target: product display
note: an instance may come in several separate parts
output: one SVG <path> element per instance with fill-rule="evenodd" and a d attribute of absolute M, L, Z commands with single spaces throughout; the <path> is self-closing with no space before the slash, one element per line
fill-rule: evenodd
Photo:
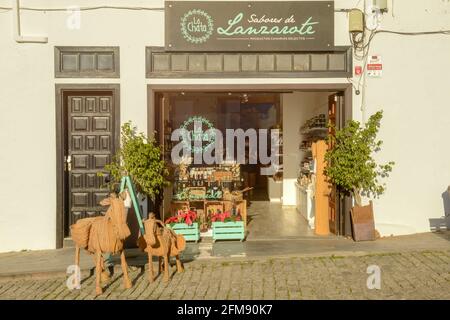
<path fill-rule="evenodd" d="M 300 129 L 302 133 L 307 133 L 312 130 L 317 129 L 326 129 L 327 125 L 326 115 L 324 114 L 320 114 L 306 121 L 305 123 Z"/>
<path fill-rule="evenodd" d="M 327 123 L 327 119 L 325 114 L 319 114 L 306 121 L 304 125 L 300 129 L 300 133 L 303 138 L 299 146 L 299 150 L 303 152 L 303 159 L 300 164 L 297 181 L 299 185 L 307 187 L 312 183 L 313 177 L 316 172 L 316 165 L 312 155 L 312 146 L 315 141 L 327 139 L 326 138 L 328 132 Z"/>
<path fill-rule="evenodd" d="M 201 231 L 205 233 L 211 226 L 211 220 L 213 216 L 227 214 L 234 221 L 246 220 L 246 202 L 243 198 L 243 193 L 253 188 L 240 189 L 242 185 L 241 170 L 240 164 L 234 162 L 229 162 L 218 165 L 194 165 L 191 158 L 182 159 L 175 172 L 173 186 L 173 191 L 169 221 L 179 220 L 178 218 L 188 213 L 195 213 L 196 219 L 199 222 Z"/>
<path fill-rule="evenodd" d="M 298 172 L 297 185 L 297 210 L 305 217 L 311 229 L 317 229 L 316 233 L 324 234 L 328 233 L 324 226 L 323 214 L 317 220 L 317 211 L 319 210 L 321 214 L 325 211 L 322 206 L 323 202 L 323 197 L 317 198 L 316 193 L 323 191 L 317 189 L 317 179 L 322 176 L 323 167 L 319 166 L 324 164 L 323 154 L 317 152 L 319 143 L 322 149 L 322 144 L 326 144 L 325 140 L 328 134 L 327 119 L 326 114 L 320 114 L 306 121 L 304 125 L 300 128 L 300 132 L 302 140 L 299 146 L 299 150 L 302 158 Z M 316 227 L 319 222 L 319 228 Z"/>

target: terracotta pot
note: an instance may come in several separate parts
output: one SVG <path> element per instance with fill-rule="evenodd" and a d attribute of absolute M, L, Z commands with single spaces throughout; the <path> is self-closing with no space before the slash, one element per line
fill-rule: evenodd
<path fill-rule="evenodd" d="M 372 200 L 368 206 L 354 206 L 351 211 L 351 215 L 353 228 L 353 239 L 356 241 L 372 241 L 376 239 L 374 223 L 373 206 Z"/>

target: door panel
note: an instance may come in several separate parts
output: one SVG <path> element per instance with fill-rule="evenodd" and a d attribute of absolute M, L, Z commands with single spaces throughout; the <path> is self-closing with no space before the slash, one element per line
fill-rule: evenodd
<path fill-rule="evenodd" d="M 68 227 L 79 219 L 99 215 L 104 212 L 104 208 L 98 203 L 107 196 L 108 191 L 104 183 L 108 176 L 106 172 L 104 177 L 98 177 L 97 173 L 103 171 L 105 165 L 109 163 L 115 151 L 113 142 L 115 135 L 113 99 L 112 95 L 103 95 L 86 93 L 66 96 L 67 115 L 67 127 L 65 131 L 67 144 L 65 150 L 66 157 L 65 172 L 68 183 L 65 193 L 68 205 L 65 218 L 66 224 L 65 228 L 66 232 L 65 236 L 68 236 Z"/>

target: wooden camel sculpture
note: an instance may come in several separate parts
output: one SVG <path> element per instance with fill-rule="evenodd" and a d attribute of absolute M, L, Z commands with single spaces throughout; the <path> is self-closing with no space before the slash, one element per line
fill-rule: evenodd
<path fill-rule="evenodd" d="M 124 191 L 118 196 L 112 192 L 108 198 L 106 198 L 99 203 L 103 206 L 109 206 L 105 215 L 97 217 L 81 219 L 70 227 L 73 241 L 76 243 L 75 256 L 75 264 L 79 266 L 80 249 L 83 248 L 93 255 L 96 268 L 96 284 L 95 291 L 96 295 L 102 294 L 101 280 L 109 277 L 104 270 L 104 266 L 102 253 L 121 254 L 121 263 L 124 280 L 124 288 L 131 288 L 132 285 L 128 275 L 128 268 L 123 247 L 124 240 L 130 235 L 130 231 L 126 223 L 126 209 L 124 205 L 124 201 L 127 195 Z"/>
<path fill-rule="evenodd" d="M 176 261 L 177 271 L 181 273 L 184 269 L 179 257 L 179 253 L 185 249 L 185 240 L 182 235 L 178 235 L 171 229 L 166 227 L 162 221 L 156 219 L 154 213 L 150 213 L 149 218 L 144 221 L 145 233 L 144 237 L 140 237 L 138 241 L 139 247 L 148 254 L 149 268 L 149 282 L 153 282 L 154 278 L 152 256 L 154 255 L 159 257 L 159 272 L 164 271 L 164 280 L 166 283 L 169 279 L 169 269 L 170 265 L 169 263 L 170 257 L 176 257 Z M 162 259 L 164 259 L 164 268 L 162 265 Z"/>

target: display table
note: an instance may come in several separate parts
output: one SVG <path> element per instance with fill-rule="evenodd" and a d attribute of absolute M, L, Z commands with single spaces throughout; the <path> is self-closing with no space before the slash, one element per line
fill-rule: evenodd
<path fill-rule="evenodd" d="M 308 224 L 311 229 L 315 229 L 315 220 L 314 199 L 313 191 L 311 188 L 304 186 L 299 185 L 301 184 L 296 183 L 297 197 L 297 211 L 306 219 Z"/>

